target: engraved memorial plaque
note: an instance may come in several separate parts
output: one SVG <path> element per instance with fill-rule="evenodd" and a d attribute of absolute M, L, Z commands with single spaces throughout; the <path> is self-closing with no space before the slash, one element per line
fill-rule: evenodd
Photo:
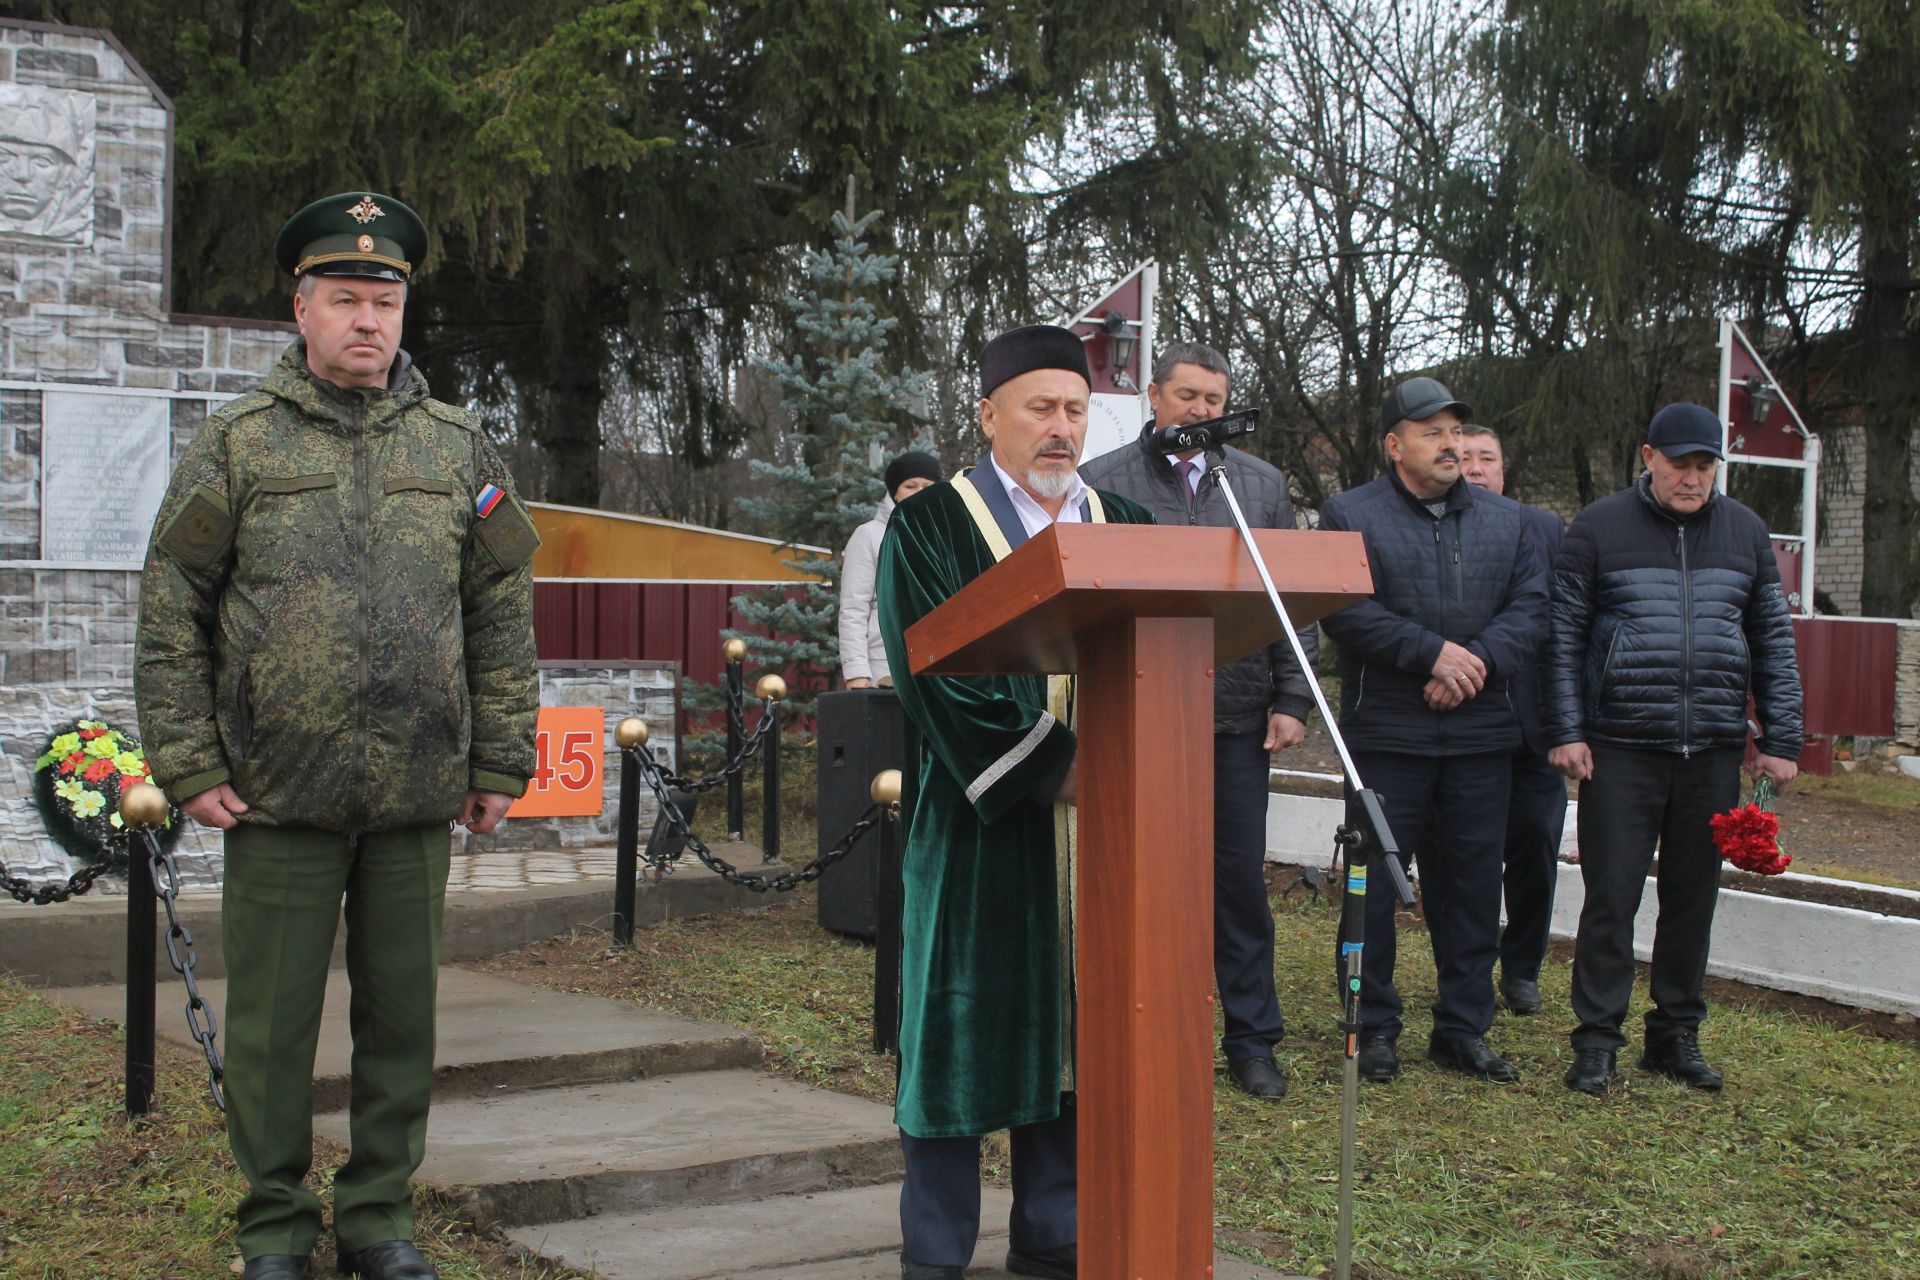
<path fill-rule="evenodd" d="M 44 398 L 42 523 L 42 560 L 137 568 L 144 563 L 146 545 L 169 479 L 170 401 L 163 397 L 112 395 L 81 392 L 46 392 Z"/>

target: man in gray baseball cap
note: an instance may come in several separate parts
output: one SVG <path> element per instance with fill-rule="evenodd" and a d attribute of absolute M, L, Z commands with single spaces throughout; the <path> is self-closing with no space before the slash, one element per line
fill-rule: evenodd
<path fill-rule="evenodd" d="M 1417 865 L 1438 975 L 1428 1057 L 1438 1065 L 1489 1081 L 1511 1082 L 1519 1072 L 1485 1043 L 1495 1013 L 1492 971 L 1498 955 L 1502 861 L 1512 755 L 1523 739 L 1509 688 L 1546 638 L 1546 567 L 1520 506 L 1461 477 L 1461 422 L 1472 410 L 1435 379 L 1418 376 L 1395 387 L 1384 399 L 1380 416 L 1389 467 L 1383 476 L 1331 499 L 1323 508 L 1320 528 L 1361 532 L 1374 582 L 1373 597 L 1321 621 L 1341 654 L 1342 700 L 1339 720 L 1361 778 L 1380 793 L 1400 847 Z M 1394 984 L 1396 950 L 1392 896 L 1368 895 L 1358 1063 L 1362 1078 L 1383 1084 L 1398 1075 L 1402 1003 Z"/>

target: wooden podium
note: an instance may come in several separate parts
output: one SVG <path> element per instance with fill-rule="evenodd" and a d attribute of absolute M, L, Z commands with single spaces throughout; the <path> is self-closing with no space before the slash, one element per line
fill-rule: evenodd
<path fill-rule="evenodd" d="M 905 640 L 914 674 L 1075 673 L 1079 828 L 1076 977 L 1080 1275 L 1091 1280 L 1206 1280 L 1213 1272 L 1212 1145 L 1213 668 L 1284 637 L 1251 558 L 1234 529 L 1073 523 L 1041 532 L 909 629 Z M 1360 534 L 1260 530 L 1255 536 L 1296 625 L 1304 625 L 1372 593 Z"/>

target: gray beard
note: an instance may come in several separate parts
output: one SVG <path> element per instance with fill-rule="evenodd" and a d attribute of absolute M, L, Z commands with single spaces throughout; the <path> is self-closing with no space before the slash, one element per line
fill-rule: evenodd
<path fill-rule="evenodd" d="M 1025 477 L 1029 488 L 1039 496 L 1049 499 L 1064 498 L 1071 489 L 1074 476 L 1074 472 L 1070 469 L 1056 472 L 1049 472 L 1030 470 Z"/>

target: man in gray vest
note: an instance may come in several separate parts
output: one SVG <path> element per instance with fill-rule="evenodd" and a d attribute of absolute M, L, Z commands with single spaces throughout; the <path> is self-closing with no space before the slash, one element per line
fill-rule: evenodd
<path fill-rule="evenodd" d="M 1222 1047 L 1234 1079 L 1251 1096 L 1273 1100 L 1284 1096 L 1288 1083 L 1272 1052 L 1285 1033 L 1274 980 L 1274 927 L 1263 878 L 1270 755 L 1303 741 L 1312 694 L 1289 644 L 1281 641 L 1217 670 L 1215 685 L 1215 850 L 1214 967 L 1226 1024 Z M 1200 343 L 1176 343 L 1159 354 L 1148 390 L 1152 416 L 1136 442 L 1089 462 L 1080 469 L 1087 484 L 1126 496 L 1146 507 L 1160 524 L 1232 527 L 1234 523 L 1214 467 L 1223 465 L 1250 527 L 1293 529 L 1295 521 L 1286 478 L 1277 468 L 1234 447 L 1168 456 L 1153 449 L 1151 438 L 1158 427 L 1204 421 L 1226 412 L 1230 366 L 1218 350 Z M 1310 660 L 1317 654 L 1317 631 L 1309 626 L 1299 633 Z"/>

